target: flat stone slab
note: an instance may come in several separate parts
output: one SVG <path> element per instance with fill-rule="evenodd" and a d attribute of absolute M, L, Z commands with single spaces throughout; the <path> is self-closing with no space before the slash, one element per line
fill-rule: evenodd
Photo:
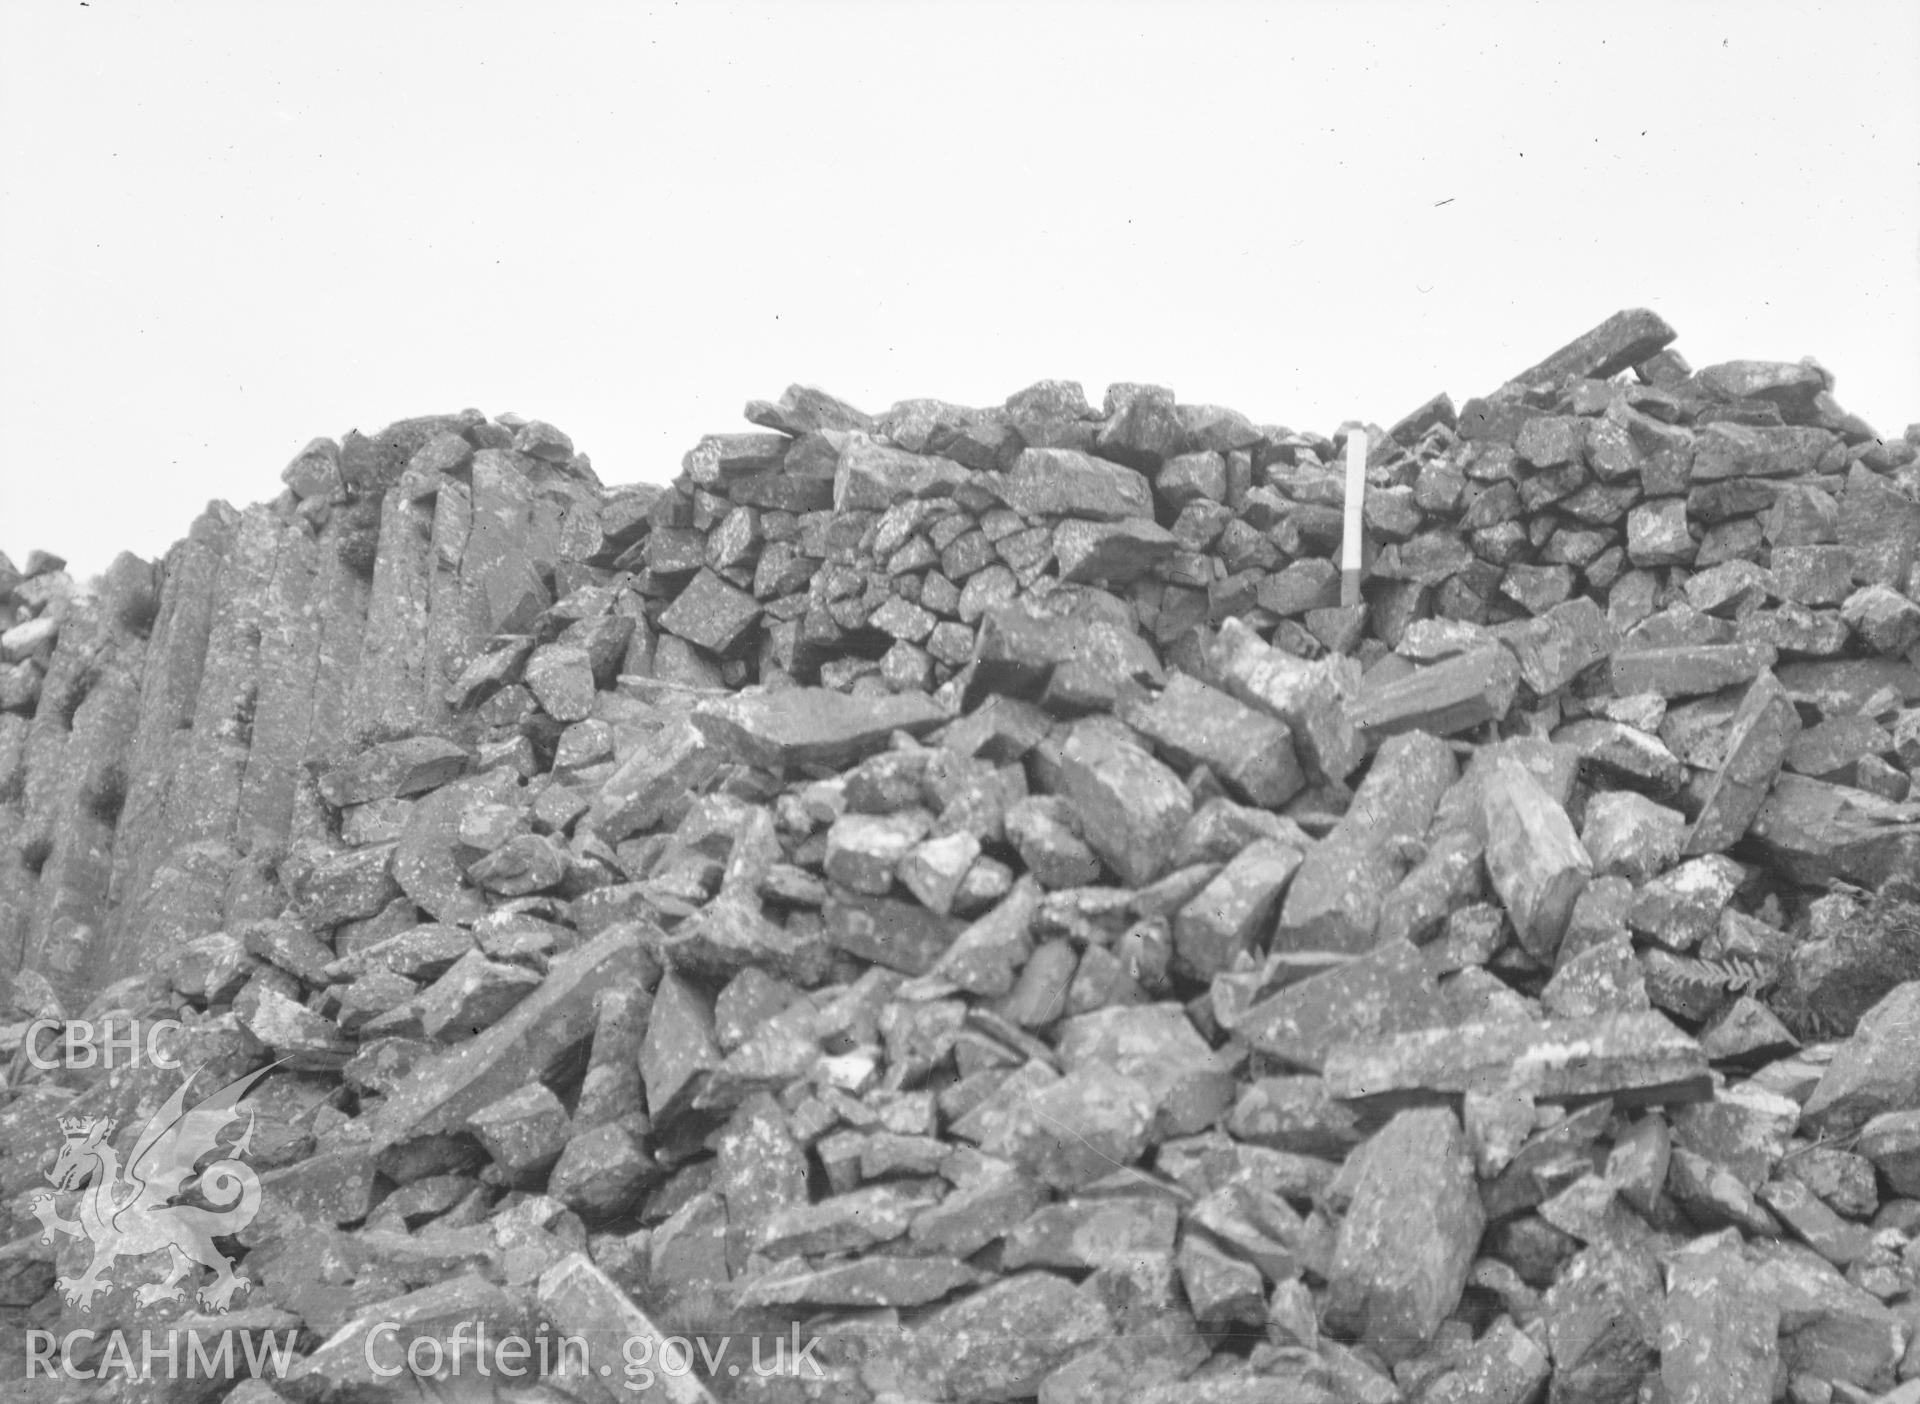
<path fill-rule="evenodd" d="M 853 695 L 826 688 L 791 688 L 773 692 L 749 692 L 700 704 L 693 712 L 693 723 L 703 734 L 729 750 L 738 761 L 771 769 L 803 765 L 843 767 L 885 748 L 893 731 L 923 735 L 952 719 L 925 694 L 910 692 L 883 696 Z"/>
<path fill-rule="evenodd" d="M 962 1287 L 976 1285 L 980 1275 L 957 1259 L 938 1257 L 876 1257 L 811 1269 L 802 1261 L 785 1263 L 750 1281 L 736 1299 L 740 1306 L 807 1304 L 819 1306 L 873 1307 L 913 1307 L 937 1300 Z"/>
<path fill-rule="evenodd" d="M 927 1199 L 895 1186 L 877 1185 L 774 1211 L 763 1220 L 754 1234 L 754 1246 L 773 1257 L 861 1251 L 898 1238 L 906 1232 L 918 1212 L 927 1206 Z"/>
<path fill-rule="evenodd" d="M 1349 707 L 1349 716 L 1371 742 L 1406 731 L 1421 730 L 1436 735 L 1451 735 L 1503 718 L 1513 703 L 1520 677 L 1520 666 L 1513 653 L 1497 645 L 1472 650 L 1375 687 L 1365 688 Z"/>
<path fill-rule="evenodd" d="M 377 799 L 416 794 L 434 789 L 462 774 L 470 756 L 465 748 L 437 736 L 423 735 L 371 746 L 322 775 L 317 785 L 323 798 L 333 805 L 344 807 Z"/>
<path fill-rule="evenodd" d="M 1750 682 L 1775 663 L 1776 651 L 1770 644 L 1752 643 L 1704 644 L 1616 651 L 1609 661 L 1610 679 L 1614 693 L 1620 696 L 1648 693 L 1668 698 L 1698 696 Z"/>
<path fill-rule="evenodd" d="M 1610 1096 L 1623 1103 L 1690 1102 L 1710 1096 L 1707 1059 L 1696 1042 L 1656 1011 L 1648 1011 L 1570 1020 L 1480 1022 L 1453 1027 L 1421 1030 L 1334 1047 L 1326 1057 L 1324 1073 L 1331 1095 L 1346 1100 L 1406 1100 L 1425 1095 L 1459 1095 L 1490 1080 L 1522 1087 L 1539 1100 L 1571 1101 Z"/>
<path fill-rule="evenodd" d="M 705 994 L 670 970 L 661 977 L 652 1002 L 638 1064 L 645 1090 L 647 1111 L 655 1126 L 664 1125 L 696 1099 L 711 1072 L 722 1060 L 715 1036 L 713 1012 Z"/>
<path fill-rule="evenodd" d="M 1514 388 L 1537 385 L 1574 377 L 1604 380 L 1649 358 L 1675 340 L 1677 331 L 1648 308 L 1624 309 L 1513 378 L 1507 385 Z"/>
<path fill-rule="evenodd" d="M 1830 448 L 1838 444 L 1838 439 L 1822 428 L 1807 426 L 1710 423 L 1696 436 L 1691 478 L 1694 483 L 1726 479 L 1802 477 L 1814 473 Z"/>

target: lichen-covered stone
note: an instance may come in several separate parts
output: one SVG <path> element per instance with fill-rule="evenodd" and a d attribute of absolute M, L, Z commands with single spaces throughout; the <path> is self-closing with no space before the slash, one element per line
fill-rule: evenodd
<path fill-rule="evenodd" d="M 1337 1327 L 1352 1331 L 1390 1360 L 1415 1355 L 1457 1304 L 1485 1222 L 1459 1123 L 1450 1110 L 1433 1109 L 1402 1112 L 1362 1148 L 1357 1159 L 1352 1199 L 1342 1223 L 1328 1276 L 1328 1318 Z"/>

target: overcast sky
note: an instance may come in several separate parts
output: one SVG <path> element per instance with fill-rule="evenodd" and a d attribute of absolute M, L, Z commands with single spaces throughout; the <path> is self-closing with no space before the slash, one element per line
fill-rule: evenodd
<path fill-rule="evenodd" d="M 741 406 L 802 380 L 875 410 L 917 395 L 986 405 L 1043 376 L 1081 380 L 1095 403 L 1110 380 L 1148 380 L 1267 421 L 1330 432 L 1347 417 L 1388 422 L 1435 392 L 1483 393 L 1621 306 L 1649 305 L 1675 325 L 1689 360 L 1818 358 L 1836 374 L 1839 401 L 1894 436 L 1920 411 L 1920 5 L 1891 3 L 1322 4 L 1118 3 L 450 4 L 10 0 L 0 8 L 0 550 L 47 546 L 93 572 L 122 548 L 157 557 L 211 497 L 243 504 L 275 495 L 279 470 L 308 438 L 469 405 L 542 417 L 568 430 L 608 483 L 667 478 L 700 434 L 742 428 Z"/>

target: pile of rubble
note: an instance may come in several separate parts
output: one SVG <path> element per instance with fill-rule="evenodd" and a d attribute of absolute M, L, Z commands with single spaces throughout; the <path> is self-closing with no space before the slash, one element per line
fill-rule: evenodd
<path fill-rule="evenodd" d="M 1889 441 L 1839 408 L 1817 363 L 1686 366 L 1660 318 L 1626 311 L 1458 413 L 1444 395 L 1368 441 L 1363 602 L 1340 602 L 1343 433 L 1329 440 L 1121 384 L 1094 410 L 1076 385 L 1044 381 L 988 411 L 917 399 L 873 417 L 812 389 L 747 406 L 757 431 L 703 439 L 671 485 L 607 488 L 552 425 L 465 412 L 308 446 L 274 504 L 210 512 L 159 568 L 124 556 L 93 592 L 76 592 L 47 557 L 0 579 L 0 937 L 11 1069 L 0 1107 L 0 1321 L 62 1342 L 100 1381 L 23 1380 L 24 1399 L 622 1399 L 645 1380 L 673 1399 L 1296 1401 L 1920 1401 L 1920 425 Z M 257 1213 L 218 1221 L 241 1278 L 168 1276 L 160 1251 L 96 1274 L 63 1167 L 133 1142 L 181 1084 L 168 1066 L 71 1057 L 76 1030 L 173 1017 L 157 1041 L 203 1096 L 257 1073 L 222 1142 L 258 1178 Z M 108 1341 L 181 1327 L 296 1342 L 284 1376 L 241 1382 L 128 1377 Z M 515 1391 L 445 1395 L 401 1366 L 416 1335 L 473 1379 L 476 1326 L 557 1346 Z M 688 1375 L 645 1355 L 672 1334 L 701 1340 Z M 52 1038 L 31 1020 L 69 1021 L 68 1067 L 41 1073 Z"/>

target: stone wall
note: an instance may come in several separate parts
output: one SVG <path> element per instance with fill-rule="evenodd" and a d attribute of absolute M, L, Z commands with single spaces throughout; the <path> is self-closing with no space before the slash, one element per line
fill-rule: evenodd
<path fill-rule="evenodd" d="M 0 567 L 0 1194 L 17 1238 L 0 1252 L 0 1323 L 55 1331 L 168 1326 L 189 1304 L 79 1288 L 87 1245 L 35 1236 L 45 1170 L 74 1119 L 132 1136 L 179 1085 L 156 1067 L 34 1069 L 24 1050 L 30 1019 L 180 1018 L 174 1051 L 209 1082 L 264 1074 L 246 1102 L 262 1212 L 231 1230 L 252 1281 L 238 1330 L 296 1332 L 295 1399 L 402 1398 L 365 1368 L 374 1320 L 552 1322 L 560 1329 L 823 1335 L 830 1378 L 832 1399 L 1506 1400 L 1668 1398 L 1862 1398 L 1920 1373 L 1920 1053 L 1909 1034 L 1920 1009 L 1920 425 L 1891 440 L 1842 410 L 1816 363 L 1686 366 L 1658 316 L 1626 311 L 1460 409 L 1442 395 L 1368 438 L 1363 603 L 1339 602 L 1343 444 L 1137 385 L 1036 384 L 988 410 L 915 399 L 875 416 L 801 386 L 692 448 L 672 484 L 608 488 L 553 425 L 464 412 L 308 444 L 268 505 L 212 505 L 159 564 L 124 556 L 84 591 L 46 554 Z"/>

